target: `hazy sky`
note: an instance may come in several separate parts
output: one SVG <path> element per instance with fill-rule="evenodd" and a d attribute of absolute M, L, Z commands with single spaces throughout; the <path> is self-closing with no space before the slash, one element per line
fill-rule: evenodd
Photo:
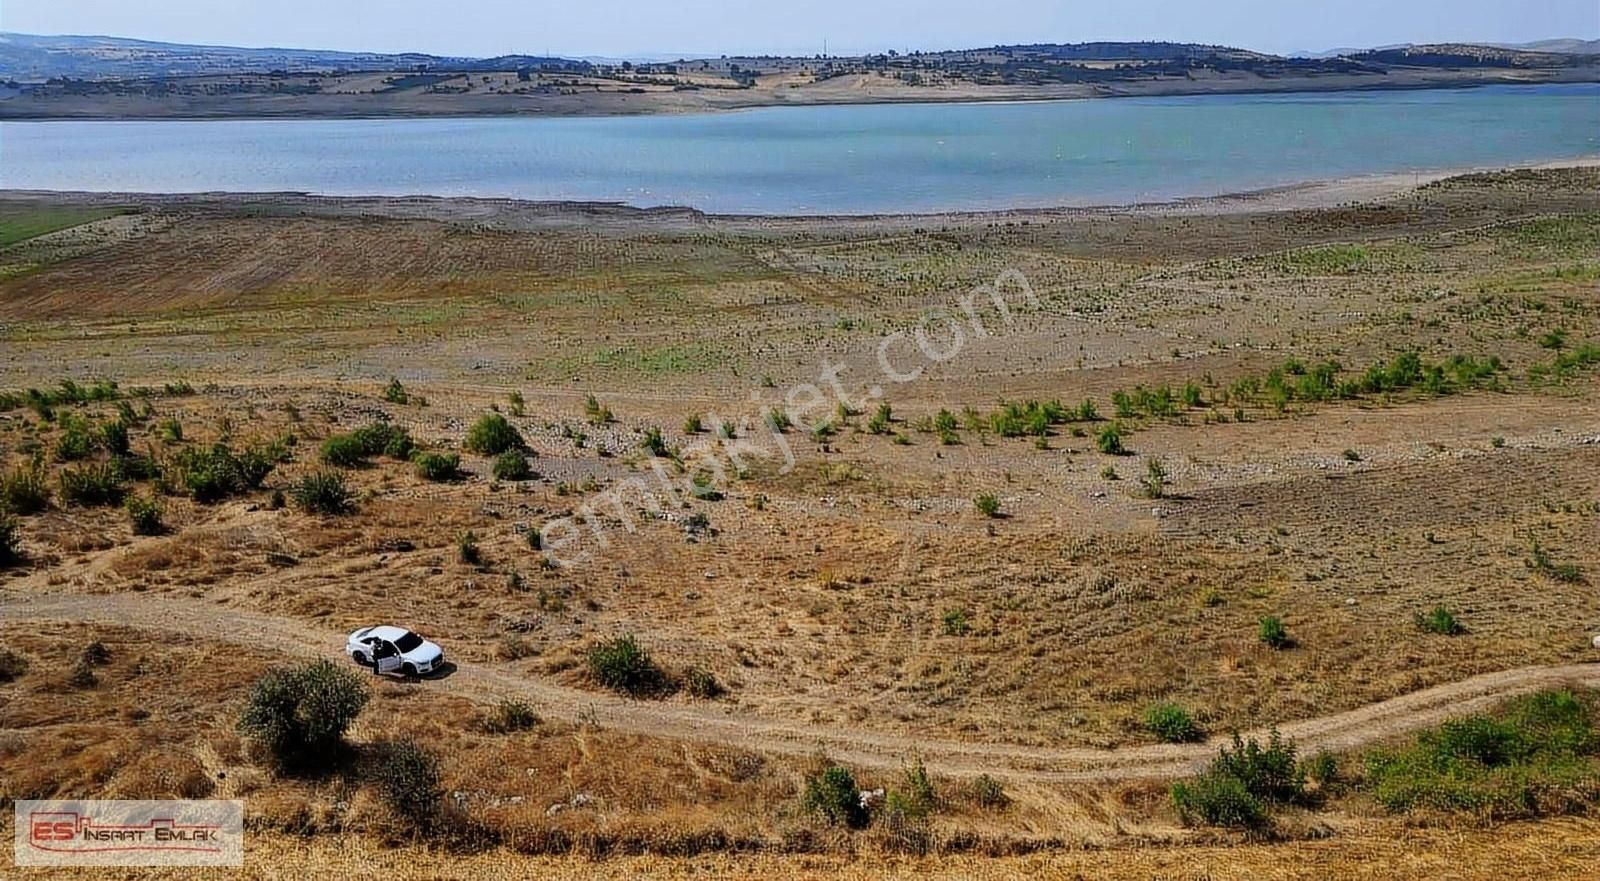
<path fill-rule="evenodd" d="M 1195 0 L 804 0 L 792 4 L 749 0 L 199 0 L 0 0 L 0 30 L 50 34 L 103 34 L 180 42 L 475 55 L 549 52 L 560 55 L 627 55 L 651 53 L 819 52 L 855 53 L 896 48 L 954 48 L 1014 42 L 1156 39 L 1228 44 L 1276 52 L 1431 41 L 1521 42 L 1554 37 L 1600 38 L 1600 0 Z"/>

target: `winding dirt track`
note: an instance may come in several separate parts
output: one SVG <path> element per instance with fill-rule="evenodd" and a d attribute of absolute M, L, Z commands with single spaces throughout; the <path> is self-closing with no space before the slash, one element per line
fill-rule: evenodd
<path fill-rule="evenodd" d="M 459 664 L 452 675 L 431 680 L 426 685 L 485 703 L 512 696 L 533 702 L 543 715 L 570 721 L 586 721 L 628 733 L 714 743 L 780 754 L 808 755 L 822 749 L 836 760 L 864 767 L 894 768 L 915 752 L 933 771 L 954 776 L 992 775 L 1020 781 L 1057 782 L 1172 778 L 1192 773 L 1215 754 L 1217 744 L 1155 745 L 1103 750 L 1083 748 L 1059 749 L 927 739 L 855 729 L 830 729 L 797 722 L 748 717 L 719 704 L 648 703 L 541 682 L 493 665 Z M 341 658 L 344 634 L 319 629 L 297 620 L 252 613 L 201 600 L 185 601 L 147 596 L 58 595 L 5 601 L 0 607 L 0 624 L 47 620 L 119 625 L 255 646 L 273 645 L 286 652 L 312 657 Z M 1487 707 L 1508 697 L 1558 685 L 1600 686 L 1600 663 L 1549 667 L 1527 667 L 1476 676 L 1330 716 L 1282 724 L 1279 729 L 1307 751 L 1349 749 Z"/>

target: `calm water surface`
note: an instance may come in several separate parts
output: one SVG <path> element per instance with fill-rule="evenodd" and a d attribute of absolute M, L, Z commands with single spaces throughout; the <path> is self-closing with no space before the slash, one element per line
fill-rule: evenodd
<path fill-rule="evenodd" d="M 889 105 L 777 108 L 707 115 L 579 118 L 79 122 L 0 122 L 0 188 L 162 192 L 291 190 L 331 194 L 423 194 L 617 201 L 643 206 L 684 205 L 725 213 L 861 213 L 1123 203 L 1215 194 L 1370 173 L 1511 164 L 1600 154 L 1600 84 L 1426 91 L 1152 98 L 998 104 Z"/>

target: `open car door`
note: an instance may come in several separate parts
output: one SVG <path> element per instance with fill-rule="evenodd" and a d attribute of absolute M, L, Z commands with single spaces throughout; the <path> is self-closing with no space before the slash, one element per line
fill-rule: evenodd
<path fill-rule="evenodd" d="M 392 643 L 380 640 L 374 648 L 377 673 L 391 673 L 400 670 L 403 662 L 399 652 Z"/>

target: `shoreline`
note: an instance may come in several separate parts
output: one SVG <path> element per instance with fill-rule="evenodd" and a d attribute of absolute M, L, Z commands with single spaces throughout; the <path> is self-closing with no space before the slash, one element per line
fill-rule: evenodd
<path fill-rule="evenodd" d="M 19 98 L 0 99 L 0 122 L 293 121 L 440 119 L 594 118 L 712 114 L 775 108 L 1032 103 L 1067 101 L 1223 96 L 1260 96 L 1408 91 L 1447 91 L 1483 88 L 1600 85 L 1600 68 L 1575 68 L 1550 71 L 1508 73 L 1503 70 L 1422 74 L 1378 82 L 1364 81 L 1357 77 L 1331 75 L 1278 80 L 1258 77 L 1252 80 L 1194 82 L 1139 81 L 1031 86 L 889 87 L 880 90 L 825 91 L 758 89 L 722 93 L 706 91 L 637 94 L 599 93 L 578 101 L 495 98 L 477 102 L 484 105 L 435 107 L 409 100 L 332 93 L 312 99 L 247 96 L 232 99 L 236 106 L 158 106 L 152 110 L 139 109 L 140 99 L 121 100 L 122 111 L 87 101 L 82 107 L 40 108 L 17 103 Z M 347 105 L 377 102 L 385 107 L 350 109 Z"/>
<path fill-rule="evenodd" d="M 939 222 L 960 224 L 1117 216 L 1184 216 L 1324 210 L 1352 204 L 1381 201 L 1442 180 L 1475 174 L 1600 167 L 1600 153 L 1575 157 L 1504 165 L 1468 166 L 1412 171 L 1395 171 L 1291 183 L 1271 187 L 1155 201 L 1072 206 L 1068 205 L 928 212 L 888 212 L 853 214 L 736 214 L 707 212 L 688 206 L 638 206 L 608 201 L 527 200 L 513 197 L 355 194 L 337 195 L 300 191 L 227 191 L 165 192 L 54 190 L 0 188 L 0 200 L 107 206 L 134 204 L 158 207 L 231 208 L 264 203 L 318 213 L 388 215 L 440 221 L 476 221 L 517 220 L 532 226 L 603 220 L 631 223 L 675 223 L 736 229 L 743 227 L 777 228 L 826 224 L 898 226 Z"/>

